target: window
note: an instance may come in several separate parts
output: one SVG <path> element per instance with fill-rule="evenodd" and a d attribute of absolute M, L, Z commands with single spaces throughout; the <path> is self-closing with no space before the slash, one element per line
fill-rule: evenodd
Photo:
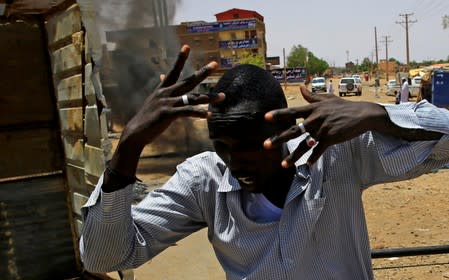
<path fill-rule="evenodd" d="M 235 32 L 231 32 L 230 35 L 232 40 L 236 40 L 236 33 Z"/>
<path fill-rule="evenodd" d="M 250 31 L 250 35 L 251 37 L 249 38 L 256 38 L 257 36 L 257 31 L 256 30 L 252 30 Z"/>

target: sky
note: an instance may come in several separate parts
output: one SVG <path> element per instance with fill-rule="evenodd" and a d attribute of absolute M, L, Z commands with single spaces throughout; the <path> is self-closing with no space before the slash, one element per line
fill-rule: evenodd
<path fill-rule="evenodd" d="M 385 58 L 387 49 L 389 58 L 394 58 L 405 64 L 406 60 L 406 39 L 405 24 L 397 24 L 406 19 L 399 14 L 414 14 L 409 17 L 409 21 L 417 21 L 409 25 L 410 61 L 449 59 L 449 29 L 443 29 L 442 22 L 442 17 L 449 13 L 449 0 L 378 0 L 374 1 L 354 0 L 326 1 L 280 0 L 275 1 L 269 0 L 181 0 L 176 8 L 174 19 L 174 24 L 178 24 L 184 21 L 216 21 L 215 14 L 234 8 L 254 10 L 263 16 L 266 28 L 267 56 L 279 56 L 282 60 L 284 47 L 287 56 L 292 47 L 299 44 L 305 47 L 317 57 L 325 60 L 332 66 L 343 66 L 348 60 L 357 63 L 367 57 L 375 60 L 375 28 L 377 29 L 378 53 L 379 60 Z M 388 36 L 388 49 L 385 45 L 385 36 Z"/>

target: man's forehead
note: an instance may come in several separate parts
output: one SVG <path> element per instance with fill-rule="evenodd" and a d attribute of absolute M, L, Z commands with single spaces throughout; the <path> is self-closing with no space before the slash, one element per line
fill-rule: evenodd
<path fill-rule="evenodd" d="M 241 112 L 237 113 L 235 112 L 233 113 L 212 113 L 211 117 L 208 119 L 209 133 L 211 137 L 220 137 L 224 136 L 237 135 L 251 137 L 261 136 L 274 131 L 273 128 L 277 125 L 271 122 L 267 122 L 264 118 L 265 112 Z"/>
<path fill-rule="evenodd" d="M 211 123 L 241 123 L 259 121 L 264 121 L 264 118 L 265 112 L 255 111 L 237 111 L 235 112 L 228 112 L 224 113 L 212 112 L 211 116 L 208 121 Z"/>

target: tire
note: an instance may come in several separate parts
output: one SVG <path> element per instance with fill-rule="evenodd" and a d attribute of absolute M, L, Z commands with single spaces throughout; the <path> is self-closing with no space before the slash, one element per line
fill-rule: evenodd
<path fill-rule="evenodd" d="M 339 96 L 342 97 L 343 95 L 343 93 L 341 92 L 339 92 Z"/>
<path fill-rule="evenodd" d="M 354 88 L 354 84 L 353 83 L 350 83 L 346 84 L 346 87 L 348 92 L 353 90 Z"/>

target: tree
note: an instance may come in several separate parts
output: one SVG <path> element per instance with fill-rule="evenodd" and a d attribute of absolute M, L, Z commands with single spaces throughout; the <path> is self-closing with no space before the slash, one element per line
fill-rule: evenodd
<path fill-rule="evenodd" d="M 362 62 L 359 67 L 359 70 L 363 72 L 365 72 L 372 71 L 373 67 L 373 63 L 371 61 L 368 57 L 365 57 L 362 61 Z"/>
<path fill-rule="evenodd" d="M 287 57 L 287 67 L 303 67 L 306 65 L 308 56 L 308 49 L 298 44 L 297 46 L 293 46 L 288 56 Z"/>
<path fill-rule="evenodd" d="M 240 56 L 239 60 L 239 64 L 250 64 L 255 65 L 261 68 L 265 69 L 265 60 L 263 56 L 259 54 L 253 54 L 248 51 L 246 51 Z"/>
<path fill-rule="evenodd" d="M 312 75 L 317 74 L 321 76 L 329 67 L 328 63 L 325 61 L 316 57 L 312 52 L 308 52 L 308 60 L 306 66 L 308 73 Z"/>
<path fill-rule="evenodd" d="M 449 28 L 449 15 L 445 15 L 444 17 L 443 15 L 442 22 L 443 28 L 445 29 Z"/>
<path fill-rule="evenodd" d="M 297 46 L 293 46 L 287 58 L 287 67 L 306 67 L 308 73 L 312 75 L 317 74 L 322 75 L 325 71 L 325 70 L 329 68 L 329 64 L 325 61 L 316 57 L 315 55 L 306 48 L 298 44 Z"/>

